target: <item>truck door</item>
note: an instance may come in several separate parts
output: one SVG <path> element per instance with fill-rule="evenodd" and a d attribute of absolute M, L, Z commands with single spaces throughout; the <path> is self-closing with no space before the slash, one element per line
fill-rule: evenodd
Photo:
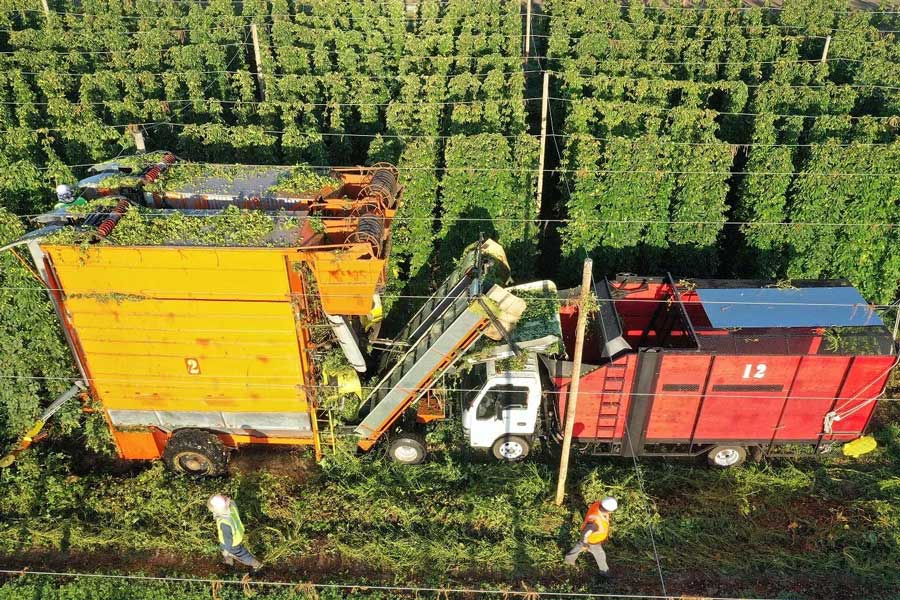
<path fill-rule="evenodd" d="M 489 381 L 476 398 L 466 416 L 467 425 L 469 430 L 470 444 L 474 447 L 490 448 L 496 440 L 506 435 L 531 436 L 534 432 L 540 399 L 540 384 L 536 379 L 514 378 L 497 378 Z"/>

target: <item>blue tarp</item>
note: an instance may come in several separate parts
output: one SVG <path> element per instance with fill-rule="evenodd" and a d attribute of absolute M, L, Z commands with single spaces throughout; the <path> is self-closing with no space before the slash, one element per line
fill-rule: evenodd
<path fill-rule="evenodd" d="M 817 287 L 813 288 L 762 288 L 700 289 L 696 290 L 713 328 L 818 327 L 861 326 L 883 326 L 882 320 L 872 310 L 857 290 L 852 287 Z"/>

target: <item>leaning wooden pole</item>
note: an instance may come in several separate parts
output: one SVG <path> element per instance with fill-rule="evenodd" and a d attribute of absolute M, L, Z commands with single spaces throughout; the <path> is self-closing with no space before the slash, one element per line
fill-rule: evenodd
<path fill-rule="evenodd" d="M 565 493 L 565 487 L 577 406 L 586 326 L 589 311 L 588 300 L 591 293 L 592 265 L 592 260 L 588 258 L 584 262 L 580 300 L 576 332 L 573 367 L 566 408 L 566 416 L 558 482 L 555 501 L 557 505 L 562 505 Z"/>
<path fill-rule="evenodd" d="M 539 148 L 539 160 L 537 176 L 536 198 L 537 212 L 540 213 L 542 201 L 544 177 L 545 158 L 549 103 L 549 83 L 550 73 L 546 70 L 543 75 L 542 101 L 541 112 L 541 124 Z"/>
<path fill-rule="evenodd" d="M 525 45 L 525 50 L 524 52 L 526 61 L 530 56 L 531 37 L 532 21 L 532 6 L 533 0 L 526 0 L 526 22 Z"/>
<path fill-rule="evenodd" d="M 259 97 L 261 101 L 265 101 L 266 97 L 265 81 L 263 74 L 263 68 L 257 25 L 251 22 L 250 26 L 252 43 L 253 47 L 259 93 Z"/>

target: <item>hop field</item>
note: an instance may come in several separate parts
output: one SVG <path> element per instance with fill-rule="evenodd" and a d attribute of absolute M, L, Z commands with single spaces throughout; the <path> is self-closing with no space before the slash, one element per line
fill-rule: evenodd
<path fill-rule="evenodd" d="M 25 233 L 29 216 L 53 206 L 52 187 L 86 175 L 86 165 L 135 152 L 134 127 L 142 132 L 148 151 L 171 150 L 195 162 L 339 166 L 390 161 L 400 168 L 405 201 L 394 223 L 385 330 L 400 326 L 420 295 L 433 289 L 466 246 L 483 234 L 506 247 L 517 282 L 546 277 L 564 287 L 577 279 L 579 260 L 590 254 L 601 271 L 780 279 L 846 277 L 874 304 L 895 301 L 900 280 L 900 71 L 900 15 L 890 3 L 865 13 L 840 0 L 788 0 L 776 7 L 751 7 L 735 0 L 709 0 L 697 5 L 613 0 L 549 0 L 533 8 L 529 57 L 524 57 L 524 6 L 515 0 L 273 0 L 269 1 L 47 0 L 0 0 L 0 246 Z M 642 487 L 631 462 L 578 459 L 567 504 L 552 506 L 553 458 L 517 465 L 495 465 L 462 451 L 452 429 L 438 433 L 439 457 L 420 469 L 403 470 L 378 461 L 329 460 L 318 469 L 303 455 L 251 457 L 229 480 L 197 482 L 167 474 L 159 464 L 124 467 L 107 458 L 110 438 L 101 415 L 68 408 L 54 425 L 50 443 L 0 473 L 0 564 L 222 578 L 204 498 L 217 489 L 233 494 L 244 511 L 253 546 L 270 564 L 269 578 L 439 587 L 477 587 L 660 594 L 653 542 L 670 593 L 798 598 L 896 598 L 900 542 L 900 433 L 896 401 L 881 408 L 876 433 L 882 448 L 863 460 L 779 461 L 724 473 L 681 462 L 641 460 Z M 7 251 L 0 255 L 0 441 L 11 444 L 76 373 L 50 303 L 22 264 Z M 0 598 L 89 598 L 312 597 L 312 591 L 203 584 L 23 578 L 4 581 Z M 608 554 L 618 577 L 614 588 L 598 587 L 587 559 L 568 571 L 560 558 L 574 538 L 586 500 L 611 492 L 622 500 Z M 251 218 L 236 218 L 215 238 L 250 244 L 269 230 Z M 543 197 L 537 198 L 542 77 L 550 82 Z M 319 589 L 318 597 L 415 597 L 407 593 Z"/>

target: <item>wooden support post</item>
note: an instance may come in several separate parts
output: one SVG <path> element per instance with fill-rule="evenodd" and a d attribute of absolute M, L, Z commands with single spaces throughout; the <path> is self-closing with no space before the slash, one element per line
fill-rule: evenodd
<path fill-rule="evenodd" d="M 257 27 L 255 23 L 250 23 L 252 41 L 254 52 L 254 58 L 257 77 L 259 90 L 259 96 L 261 101 L 265 101 L 265 84 L 263 76 L 263 72 L 261 54 Z"/>
<path fill-rule="evenodd" d="M 592 260 L 588 258 L 584 263 L 574 353 L 573 370 L 566 405 L 566 416 L 558 482 L 555 503 L 560 506 L 564 498 L 569 459 L 571 451 L 571 443 L 575 421 L 579 389 L 585 332 L 589 309 L 587 300 L 592 292 L 591 286 L 592 276 Z"/>
<path fill-rule="evenodd" d="M 525 56 L 526 62 L 530 55 L 531 34 L 532 24 L 532 6 L 533 0 L 525 0 L 526 4 L 526 16 L 525 39 Z"/>
<path fill-rule="evenodd" d="M 145 141 L 139 126 L 134 124 L 128 126 L 128 131 L 132 134 L 136 149 L 138 153 L 142 153 L 146 152 Z"/>
<path fill-rule="evenodd" d="M 826 38 L 824 47 L 822 55 L 820 62 L 824 64 L 827 60 L 829 50 L 831 41 L 831 37 L 829 34 Z"/>
<path fill-rule="evenodd" d="M 543 87 L 542 98 L 539 161 L 536 195 L 537 209 L 539 214 L 541 208 L 543 187 L 546 147 L 549 101 L 549 81 L 550 73 L 545 71 L 543 75 Z"/>

